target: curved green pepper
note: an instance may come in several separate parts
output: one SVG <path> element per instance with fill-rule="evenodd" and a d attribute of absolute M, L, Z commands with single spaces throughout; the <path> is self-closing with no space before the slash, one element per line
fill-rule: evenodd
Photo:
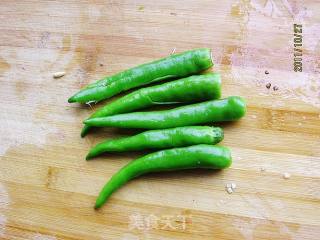
<path fill-rule="evenodd" d="M 103 188 L 96 201 L 95 208 L 96 209 L 100 208 L 107 200 L 111 195 L 111 194 L 122 186 L 127 182 L 136 177 L 146 173 L 155 172 L 200 168 L 217 169 L 222 169 L 230 166 L 232 161 L 230 152 L 228 148 L 222 146 L 204 145 L 201 144 L 183 148 L 177 148 L 165 150 L 149 154 L 145 156 L 130 162 L 116 173 Z"/>
<path fill-rule="evenodd" d="M 133 136 L 111 140 L 108 140 L 98 144 L 92 148 L 86 158 L 87 160 L 92 158 L 102 153 L 107 152 L 113 152 L 136 151 L 147 149 L 163 149 L 167 148 L 188 146 L 192 145 L 201 144 L 215 144 L 223 140 L 223 131 L 220 127 L 198 126 L 190 126 L 188 127 L 181 127 L 169 129 L 153 130 L 147 131 Z"/>
<path fill-rule="evenodd" d="M 136 87 L 148 84 L 152 82 L 173 78 L 178 78 L 188 76 L 200 72 L 209 68 L 213 65 L 211 55 L 210 49 L 203 48 L 205 49 L 197 49 L 184 52 L 179 54 L 175 54 L 163 59 L 141 65 L 124 71 L 109 77 L 102 79 L 95 83 L 88 86 L 68 99 L 69 103 L 77 102 L 84 103 L 93 101 L 97 102 L 109 98 L 122 92 Z"/>

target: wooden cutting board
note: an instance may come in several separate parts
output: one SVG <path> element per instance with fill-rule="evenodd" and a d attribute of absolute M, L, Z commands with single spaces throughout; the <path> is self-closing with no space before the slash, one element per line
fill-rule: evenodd
<path fill-rule="evenodd" d="M 267 0 L 211 1 L 170 1 L 110 1 L 94 0 L 44 1 L 28 0 L 22 1 L 2 0 L 0 6 L 0 172 L 0 238 L 44 240 L 69 239 L 121 239 L 125 240 L 150 239 L 320 239 L 320 50 L 320 1 Z M 79 136 L 83 121 L 96 107 L 66 103 L 68 97 L 90 82 L 133 66 L 166 56 L 173 52 L 180 52 L 199 47 L 212 47 L 215 63 L 213 71 L 221 73 L 223 80 L 223 96 L 240 95 L 246 98 L 248 105 L 247 116 L 238 122 L 224 125 L 225 139 L 222 144 L 231 147 L 234 161 L 231 168 L 220 172 L 199 170 L 148 175 L 132 181 L 113 195 L 108 203 L 99 211 L 93 211 L 94 201 L 101 188 L 111 175 L 128 162 L 145 153 L 110 154 L 90 162 L 83 160 L 88 149 L 103 139 L 129 135 L 136 132 L 109 128 L 94 132 L 83 139 Z M 229 183 L 236 183 L 236 191 L 229 195 L 224 188 Z M 297 72 L 301 59 L 294 60 L 294 54 L 302 52 L 302 72 Z M 65 70 L 65 77 L 54 79 L 53 73 Z M 291 176 L 285 180 L 284 173 Z M 293 44 L 302 41 L 302 46 Z"/>

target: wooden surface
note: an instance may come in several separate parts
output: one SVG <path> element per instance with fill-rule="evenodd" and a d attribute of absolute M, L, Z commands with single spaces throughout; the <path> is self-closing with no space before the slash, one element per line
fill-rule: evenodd
<path fill-rule="evenodd" d="M 123 239 L 127 240 L 152 239 L 319 239 L 320 233 L 320 57 L 320 1 L 269 0 L 207 1 L 129 1 L 72 0 L 66 1 L 2 0 L 0 4 L 0 233 L 0 239 Z M 212 70 L 223 74 L 223 96 L 240 95 L 248 100 L 248 112 L 245 118 L 235 124 L 226 124 L 224 145 L 231 146 L 234 162 L 231 168 L 221 172 L 203 171 L 188 171 L 148 175 L 132 181 L 112 196 L 109 202 L 99 212 L 92 209 L 98 192 L 110 176 L 129 161 L 143 153 L 108 155 L 89 163 L 83 159 L 89 148 L 103 139 L 130 134 L 134 132 L 109 128 L 92 134 L 82 140 L 79 135 L 83 120 L 93 111 L 90 107 L 67 103 L 67 98 L 89 82 L 138 64 L 169 55 L 174 50 L 178 52 L 199 47 L 212 47 L 216 65 Z M 303 25 L 303 73 L 293 71 L 293 23 Z M 228 194 L 225 189 L 226 183 L 236 183 L 237 187 L 234 193 Z M 52 77 L 56 71 L 65 71 L 66 75 L 58 80 Z M 283 178 L 284 172 L 292 176 L 288 179 Z M 271 82 L 271 89 L 265 88 Z"/>

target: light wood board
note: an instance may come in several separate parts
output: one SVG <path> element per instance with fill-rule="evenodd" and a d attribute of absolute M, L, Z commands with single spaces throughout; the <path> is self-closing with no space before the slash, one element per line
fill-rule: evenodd
<path fill-rule="evenodd" d="M 80 239 L 246 239 L 319 239 L 320 233 L 320 50 L 320 1 L 267 0 L 211 1 L 174 1 L 170 0 L 152 1 L 132 1 L 72 0 L 66 1 L 2 0 L 0 4 L 0 220 L 0 239 L 31 239 L 35 240 Z M 94 201 L 102 186 L 120 167 L 144 153 L 110 154 L 90 162 L 83 160 L 88 149 L 103 139 L 133 134 L 134 131 L 109 128 L 89 134 L 85 139 L 80 138 L 81 122 L 96 108 L 67 103 L 67 98 L 90 82 L 133 66 L 169 55 L 172 51 L 179 52 L 199 47 L 211 47 L 216 65 L 210 70 L 221 73 L 223 80 L 223 96 L 240 95 L 248 101 L 248 113 L 241 121 L 225 125 L 225 138 L 222 144 L 231 147 L 234 161 L 231 168 L 220 172 L 194 170 L 150 175 L 134 180 L 115 193 L 100 211 L 93 211 Z M 293 27 L 294 23 L 303 25 L 303 72 L 293 72 Z M 234 193 L 228 194 L 225 189 L 226 183 L 235 183 L 237 187 Z M 64 70 L 67 75 L 58 79 L 53 79 L 53 73 Z M 284 172 L 292 176 L 288 179 L 283 178 Z M 272 88 L 265 88 L 269 82 Z"/>

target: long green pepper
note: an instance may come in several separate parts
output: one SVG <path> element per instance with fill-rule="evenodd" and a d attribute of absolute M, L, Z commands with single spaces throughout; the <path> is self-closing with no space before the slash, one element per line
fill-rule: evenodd
<path fill-rule="evenodd" d="M 205 49 L 197 49 L 169 56 L 169 57 L 135 67 L 105 78 L 94 83 L 81 90 L 73 96 L 68 99 L 69 103 L 77 102 L 84 103 L 93 101 L 97 102 L 108 98 L 127 90 L 161 80 L 166 80 L 172 78 L 179 78 L 188 76 L 205 70 L 209 68 L 213 65 L 210 49 L 203 48 Z"/>
<path fill-rule="evenodd" d="M 188 127 L 181 127 L 169 129 L 153 130 L 147 131 L 130 137 L 108 140 L 98 144 L 90 150 L 86 158 L 87 160 L 92 158 L 102 153 L 107 152 L 115 152 L 134 151 L 138 151 L 146 149 L 162 149 L 194 145 L 201 144 L 215 144 L 223 140 L 223 131 L 220 127 L 198 126 L 190 126 Z"/>
<path fill-rule="evenodd" d="M 136 112 L 105 117 L 88 119 L 83 122 L 89 126 L 106 127 L 133 128 L 156 129 L 161 129 L 185 126 L 224 121 L 230 121 L 237 120 L 244 116 L 246 111 L 246 105 L 244 101 L 241 97 L 234 96 L 219 100 L 214 100 L 180 107 L 168 110 L 148 112 Z"/>
<path fill-rule="evenodd" d="M 195 102 L 221 98 L 221 82 L 220 75 L 215 73 L 208 74 L 191 76 L 186 78 L 173 81 L 150 87 L 139 89 L 112 102 L 99 109 L 93 114 L 89 118 L 103 117 L 118 114 L 130 112 L 155 105 L 163 104 Z M 80 135 L 83 137 L 87 134 L 91 127 L 87 125 L 85 125 Z"/>
<path fill-rule="evenodd" d="M 221 146 L 205 145 L 203 144 L 182 148 L 177 148 L 155 152 L 130 162 L 116 173 L 103 188 L 96 201 L 95 208 L 96 209 L 100 208 L 108 199 L 111 195 L 114 192 L 130 180 L 147 173 L 156 172 L 199 168 L 216 169 L 222 169 L 230 166 L 232 161 L 230 152 L 228 148 Z"/>

